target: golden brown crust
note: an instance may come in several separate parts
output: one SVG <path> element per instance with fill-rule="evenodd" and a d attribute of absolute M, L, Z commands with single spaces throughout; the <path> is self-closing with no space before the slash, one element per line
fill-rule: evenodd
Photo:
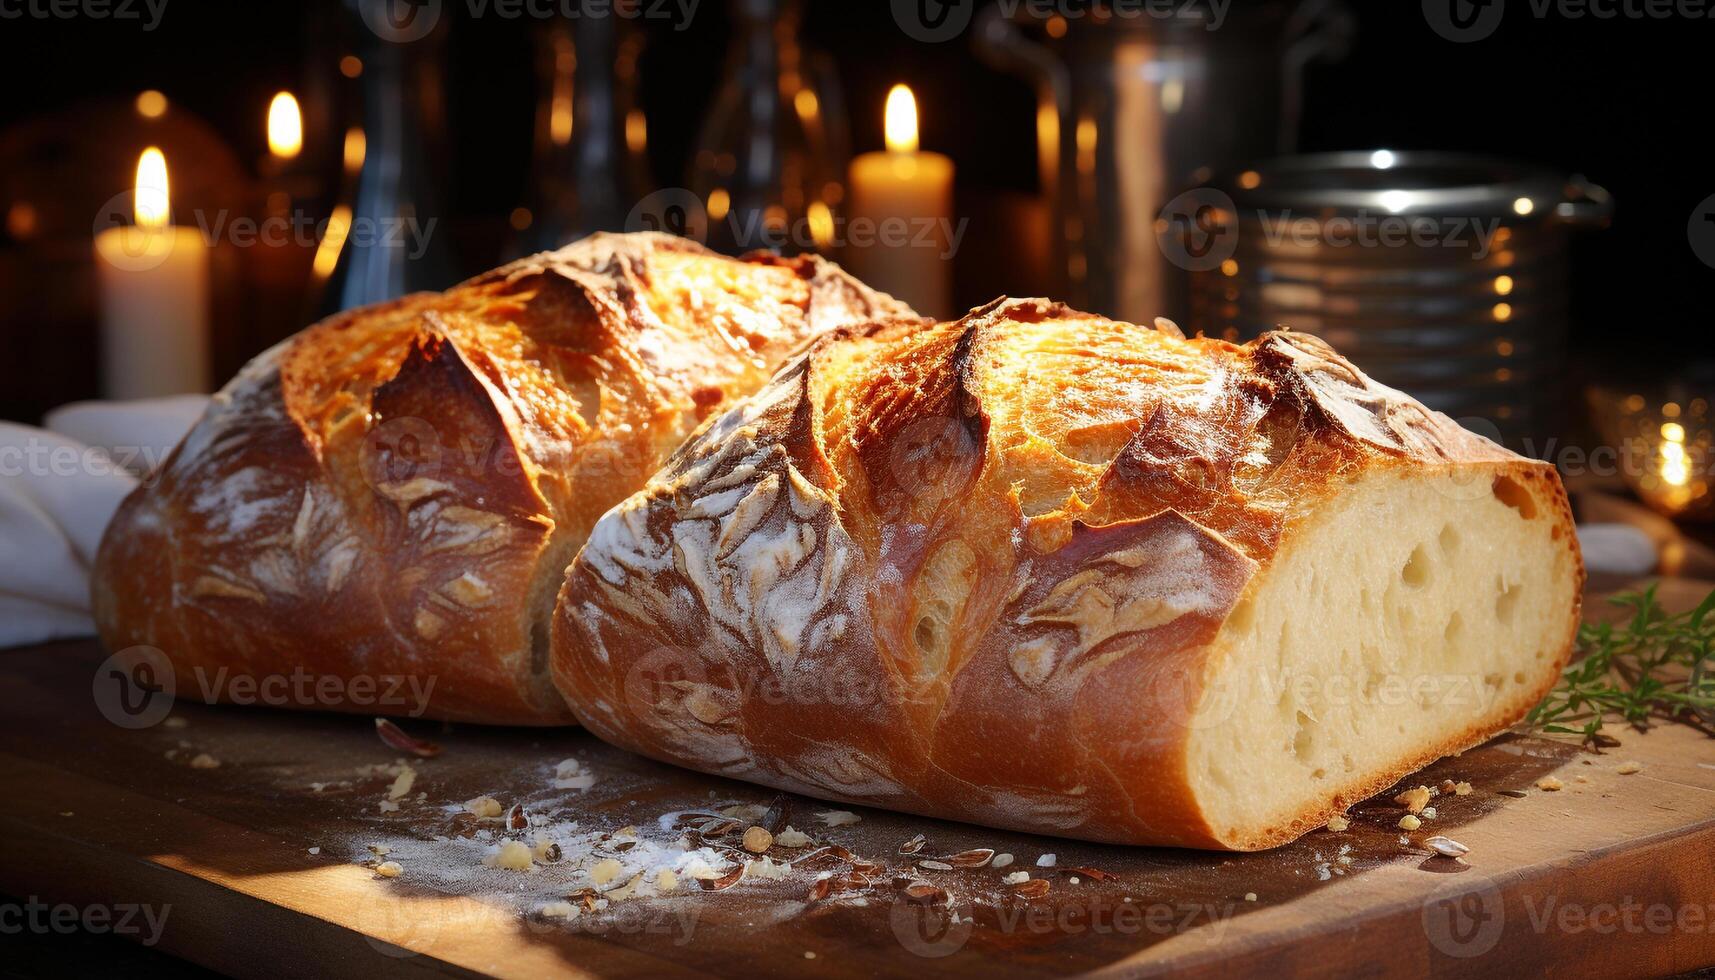
<path fill-rule="evenodd" d="M 1574 550 L 1564 493 L 1551 467 L 1519 458 L 1368 378 L 1313 336 L 1274 332 L 1244 346 L 1108 321 L 1041 300 L 998 300 L 959 321 L 913 331 L 884 325 L 835 331 L 676 452 L 645 489 L 608 512 L 569 571 L 554 620 L 553 676 L 585 725 L 604 738 L 651 757 L 814 795 L 1020 829 L 1121 842 L 1247 849 L 1282 842 L 1418 764 L 1481 739 L 1520 716 L 1532 701 L 1519 695 L 1457 737 L 1360 784 L 1339 788 L 1326 807 L 1256 839 L 1233 840 L 1211 828 L 1197 808 L 1185 773 L 1188 717 L 1209 675 L 1210 642 L 1295 523 L 1356 476 L 1393 468 L 1514 472 L 1559 509 L 1550 518 Z M 1571 634 L 1552 653 L 1564 663 Z"/>
<path fill-rule="evenodd" d="M 566 564 L 603 510 L 635 490 L 700 421 L 764 382 L 772 368 L 814 334 L 830 326 L 910 313 L 820 259 L 724 258 L 680 238 L 639 234 L 598 236 L 508 265 L 440 294 L 424 294 L 336 316 L 307 329 L 256 359 L 222 392 L 153 482 L 127 499 L 107 532 L 92 581 L 97 621 L 109 646 L 154 645 L 171 657 L 181 684 L 218 677 L 223 697 L 235 678 L 303 674 L 341 678 L 403 676 L 434 685 L 429 704 L 319 700 L 294 706 L 525 724 L 569 723 L 571 715 L 546 678 L 546 614 Z"/>

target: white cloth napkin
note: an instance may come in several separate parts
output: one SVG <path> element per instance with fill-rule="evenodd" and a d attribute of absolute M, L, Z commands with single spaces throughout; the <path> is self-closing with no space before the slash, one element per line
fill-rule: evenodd
<path fill-rule="evenodd" d="M 203 395 L 127 402 L 74 404 L 49 414 L 47 430 L 0 421 L 0 648 L 94 633 L 89 604 L 88 577 L 101 536 L 118 504 L 138 483 L 137 477 L 160 463 L 202 412 L 207 400 Z"/>

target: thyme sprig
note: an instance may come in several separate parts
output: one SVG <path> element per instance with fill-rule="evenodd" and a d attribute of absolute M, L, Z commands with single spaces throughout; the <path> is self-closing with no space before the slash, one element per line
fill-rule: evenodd
<path fill-rule="evenodd" d="M 1616 716 L 1642 731 L 1654 717 L 1682 721 L 1707 730 L 1715 719 L 1715 591 L 1690 611 L 1669 615 L 1657 601 L 1655 583 L 1640 592 L 1620 593 L 1606 600 L 1632 612 L 1622 623 L 1585 624 L 1579 630 L 1578 645 L 1582 654 L 1564 670 L 1561 683 L 1530 712 L 1525 721 L 1545 732 L 1580 735 L 1587 742 L 1599 745 L 1612 741 L 1600 733 L 1605 719 Z"/>

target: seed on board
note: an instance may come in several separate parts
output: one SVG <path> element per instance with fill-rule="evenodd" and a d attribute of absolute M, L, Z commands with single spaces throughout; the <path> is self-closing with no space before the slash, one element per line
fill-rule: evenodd
<path fill-rule="evenodd" d="M 1440 835 L 1427 838 L 1423 843 L 1444 857 L 1455 858 L 1464 856 L 1470 852 L 1470 848 L 1462 843 Z"/>
<path fill-rule="evenodd" d="M 745 832 L 742 843 L 744 848 L 750 852 L 759 854 L 766 851 L 772 846 L 774 839 L 773 834 L 762 826 L 751 826 Z"/>
<path fill-rule="evenodd" d="M 1048 895 L 1052 884 L 1046 879 L 1031 879 L 1013 887 L 1013 894 L 1025 898 L 1038 898 Z"/>
<path fill-rule="evenodd" d="M 1636 761 L 1627 761 L 1622 763 L 1617 767 L 1616 772 L 1622 775 L 1634 774 L 1643 770 L 1643 765 Z"/>
<path fill-rule="evenodd" d="M 1402 817 L 1398 823 L 1399 828 L 1408 831 L 1413 831 L 1418 830 L 1421 826 L 1421 820 L 1416 816 L 1409 814 Z"/>

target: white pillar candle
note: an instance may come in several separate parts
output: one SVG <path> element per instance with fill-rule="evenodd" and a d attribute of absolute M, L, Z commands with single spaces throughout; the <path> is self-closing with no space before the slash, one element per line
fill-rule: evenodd
<path fill-rule="evenodd" d="M 950 239 L 954 166 L 947 156 L 919 150 L 915 102 L 908 88 L 897 84 L 888 97 L 885 119 L 888 151 L 863 154 L 852 160 L 846 260 L 854 273 L 868 284 L 910 304 L 920 313 L 941 318 L 952 316 Z"/>
<path fill-rule="evenodd" d="M 102 395 L 110 399 L 128 399 L 209 391 L 209 263 L 207 246 L 195 229 L 170 226 L 165 158 L 152 146 L 140 157 L 134 198 L 135 225 L 110 228 L 98 233 L 95 240 L 101 319 Z"/>

